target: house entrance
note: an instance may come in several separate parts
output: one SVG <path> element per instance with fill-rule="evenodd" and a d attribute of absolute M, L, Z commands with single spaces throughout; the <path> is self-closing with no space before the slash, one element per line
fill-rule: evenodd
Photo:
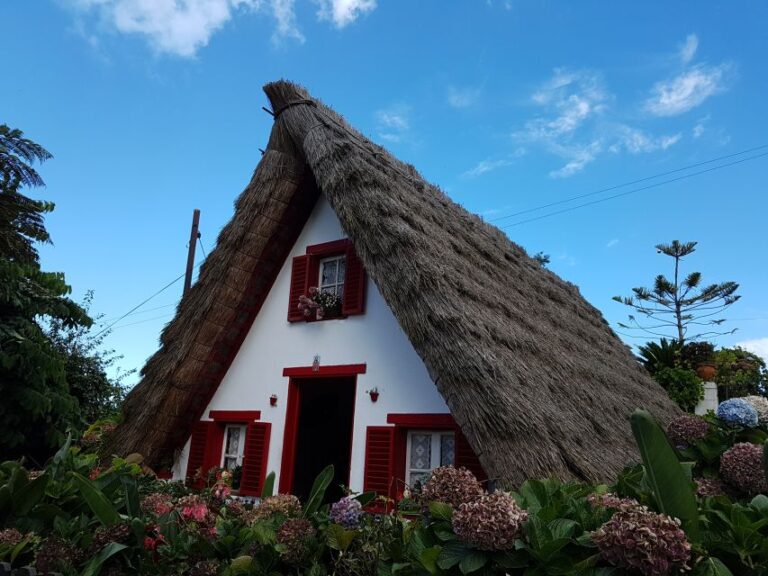
<path fill-rule="evenodd" d="M 293 397 L 298 405 L 296 427 L 292 493 L 305 502 L 316 476 L 330 463 L 334 466 L 335 474 L 327 493 L 327 499 L 332 502 L 344 496 L 339 485 L 348 485 L 349 481 L 356 381 L 354 377 L 335 377 L 293 380 L 297 394 Z"/>

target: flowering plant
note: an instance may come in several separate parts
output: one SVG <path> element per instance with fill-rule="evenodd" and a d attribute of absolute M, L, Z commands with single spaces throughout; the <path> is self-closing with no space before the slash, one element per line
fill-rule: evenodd
<path fill-rule="evenodd" d="M 348 530 L 354 529 L 358 527 L 360 522 L 360 518 L 362 514 L 362 507 L 360 501 L 350 496 L 346 496 L 332 505 L 329 516 L 330 520 Z"/>
<path fill-rule="evenodd" d="M 717 417 L 730 425 L 751 428 L 758 426 L 758 414 L 754 407 L 748 402 L 741 398 L 734 398 L 725 401 L 718 406 L 717 413 Z"/>
<path fill-rule="evenodd" d="M 758 416 L 758 422 L 760 426 L 768 426 L 768 399 L 762 396 L 757 396 L 753 395 L 744 397 L 742 399 L 750 404 L 755 410 Z"/>
<path fill-rule="evenodd" d="M 320 320 L 327 316 L 332 316 L 341 312 L 341 298 L 336 294 L 324 290 L 320 290 L 316 287 L 310 287 L 308 291 L 308 295 L 303 295 L 299 297 L 299 301 L 298 308 L 303 311 L 304 317 L 310 319 L 314 316 L 316 319 Z"/>

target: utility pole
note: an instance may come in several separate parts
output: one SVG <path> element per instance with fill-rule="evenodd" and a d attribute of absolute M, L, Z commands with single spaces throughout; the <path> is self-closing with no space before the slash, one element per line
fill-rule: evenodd
<path fill-rule="evenodd" d="M 190 236 L 185 278 L 183 294 L 187 293 L 191 286 L 197 241 L 200 236 L 198 231 L 200 215 L 200 209 L 194 209 Z"/>

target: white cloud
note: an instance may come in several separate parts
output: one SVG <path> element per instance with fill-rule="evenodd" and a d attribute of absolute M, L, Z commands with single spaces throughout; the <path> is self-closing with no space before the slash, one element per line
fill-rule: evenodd
<path fill-rule="evenodd" d="M 689 34 L 686 38 L 685 42 L 681 45 L 678 55 L 683 64 L 688 64 L 694 57 L 697 51 L 699 43 L 698 37 L 694 34 Z"/>
<path fill-rule="evenodd" d="M 338 28 L 343 28 L 352 23 L 360 16 L 375 9 L 377 5 L 377 0 L 316 0 L 319 5 L 318 17 L 323 20 L 329 20 Z"/>
<path fill-rule="evenodd" d="M 448 90 L 447 100 L 450 106 L 457 108 L 466 108 L 475 104 L 480 96 L 481 90 L 477 88 L 466 87 L 462 88 L 458 88 L 451 86 Z"/>
<path fill-rule="evenodd" d="M 656 137 L 650 135 L 639 129 L 624 125 L 620 125 L 616 127 L 616 135 L 617 141 L 609 147 L 611 152 L 618 152 L 623 149 L 632 154 L 648 153 L 667 149 L 678 142 L 682 137 L 681 133 Z"/>
<path fill-rule="evenodd" d="M 496 160 L 486 159 L 481 161 L 472 168 L 463 173 L 462 176 L 467 177 L 476 177 L 486 173 L 512 164 L 512 160 L 504 158 L 502 159 L 494 159 Z"/>
<path fill-rule="evenodd" d="M 99 17 L 121 33 L 143 35 L 158 52 L 175 54 L 184 57 L 192 57 L 201 48 L 207 45 L 212 35 L 226 24 L 236 12 L 242 9 L 258 9 L 261 5 L 261 0 L 69 0 L 69 4 L 77 10 L 86 13 L 96 11 Z M 292 0 L 276 0 L 276 4 L 292 4 Z"/>
<path fill-rule="evenodd" d="M 606 248 L 611 248 L 617 245 L 620 241 L 618 238 L 613 238 L 606 244 Z"/>
<path fill-rule="evenodd" d="M 410 132 L 410 107 L 402 104 L 398 104 L 385 109 L 378 110 L 375 114 L 377 132 L 380 138 L 386 141 L 396 143 L 400 142 L 406 138 Z"/>
<path fill-rule="evenodd" d="M 727 64 L 722 64 L 715 66 L 699 64 L 683 72 L 671 80 L 659 82 L 653 87 L 651 96 L 646 100 L 645 109 L 653 115 L 666 117 L 680 115 L 700 105 L 712 95 L 725 90 L 726 78 L 731 66 Z"/>
<path fill-rule="evenodd" d="M 560 155 L 568 159 L 567 163 L 560 168 L 549 173 L 550 177 L 557 178 L 566 178 L 583 171 L 586 166 L 596 160 L 603 148 L 602 142 L 597 140 L 585 145 L 566 147 L 562 148 Z"/>
<path fill-rule="evenodd" d="M 273 42 L 278 42 L 284 39 L 293 39 L 301 43 L 306 40 L 297 25 L 294 7 L 294 0 L 270 0 L 270 4 L 273 15 L 276 21 L 276 28 L 272 37 Z"/>
<path fill-rule="evenodd" d="M 709 120 L 710 116 L 708 115 L 699 120 L 694 126 L 692 130 L 692 135 L 694 138 L 698 138 L 702 136 L 706 130 L 706 125 Z"/>
<path fill-rule="evenodd" d="M 762 338 L 744 341 L 737 343 L 737 346 L 760 356 L 768 363 L 768 337 L 765 338 Z"/>

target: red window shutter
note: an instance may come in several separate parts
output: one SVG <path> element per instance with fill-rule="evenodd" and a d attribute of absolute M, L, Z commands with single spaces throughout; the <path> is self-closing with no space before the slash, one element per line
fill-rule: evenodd
<path fill-rule="evenodd" d="M 298 308 L 300 296 L 306 295 L 308 288 L 308 276 L 310 260 L 310 256 L 305 255 L 293 257 L 290 287 L 288 317 L 288 322 L 296 322 L 304 320 L 304 312 Z"/>
<path fill-rule="evenodd" d="M 467 468 L 481 481 L 487 480 L 487 477 L 478 458 L 462 432 L 457 428 L 455 434 L 455 438 L 456 442 L 455 447 L 455 466 Z"/>
<path fill-rule="evenodd" d="M 366 437 L 366 449 L 363 488 L 364 492 L 374 492 L 381 496 L 389 496 L 393 489 L 393 449 L 395 428 L 386 426 L 368 426 Z"/>
<path fill-rule="evenodd" d="M 364 313 L 365 303 L 365 272 L 361 261 L 357 255 L 350 241 L 346 253 L 346 274 L 342 307 L 342 315 L 355 315 Z"/>
<path fill-rule="evenodd" d="M 209 436 L 214 423 L 206 421 L 200 421 L 195 424 L 192 432 L 187 465 L 186 479 L 188 484 L 197 487 L 204 485 L 205 467 L 208 452 Z"/>
<path fill-rule="evenodd" d="M 240 487 L 240 494 L 260 497 L 266 475 L 271 429 L 271 424 L 264 422 L 253 422 L 248 425 L 244 454 Z"/>

